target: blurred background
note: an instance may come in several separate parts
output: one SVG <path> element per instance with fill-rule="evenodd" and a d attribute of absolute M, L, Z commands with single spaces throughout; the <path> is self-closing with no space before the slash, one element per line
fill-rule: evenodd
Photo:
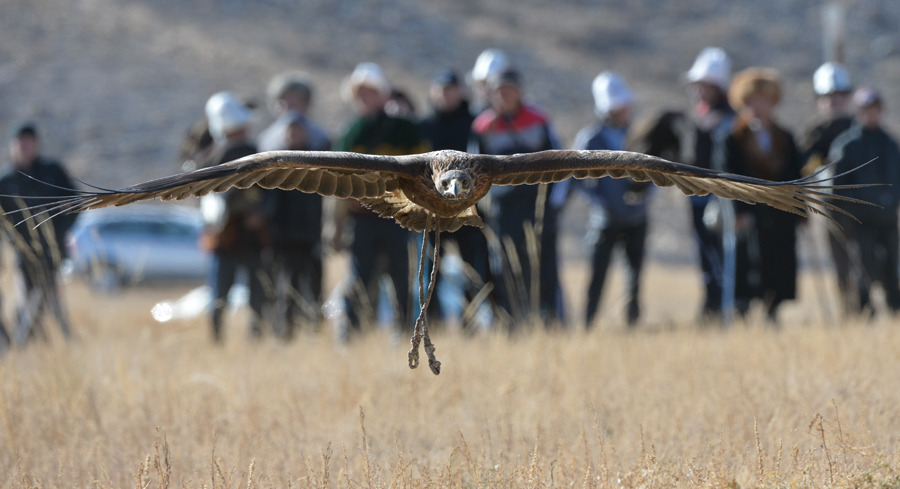
<path fill-rule="evenodd" d="M 256 127 L 261 130 L 272 120 L 265 106 L 265 86 L 274 74 L 291 69 L 307 70 L 316 86 L 311 116 L 336 135 L 351 118 L 351 108 L 340 100 L 340 83 L 360 60 L 381 63 L 391 81 L 410 92 L 421 116 L 427 114 L 427 83 L 436 71 L 447 66 L 465 74 L 483 49 L 494 47 L 505 50 L 522 73 L 526 97 L 549 112 L 566 146 L 570 146 L 577 130 L 594 119 L 589 83 L 599 71 L 610 69 L 623 73 L 637 94 L 639 114 L 663 108 L 687 109 L 689 105 L 681 77 L 704 46 L 721 46 L 731 55 L 735 72 L 750 65 L 768 65 L 781 71 L 787 93 L 778 109 L 780 120 L 797 134 L 814 111 L 812 71 L 838 50 L 856 84 L 871 83 L 883 89 L 888 126 L 900 127 L 900 35 L 900 2 L 889 0 L 849 0 L 838 2 L 838 28 L 827 25 L 824 1 L 763 0 L 755 2 L 621 0 L 617 1 L 462 0 L 427 2 L 399 0 L 12 0 L 4 2 L 0 27 L 0 131 L 21 119 L 34 119 L 43 130 L 43 153 L 62 159 L 74 177 L 101 187 L 118 187 L 179 171 L 178 148 L 190 125 L 201 116 L 204 102 L 213 92 L 230 89 L 259 104 Z M 666 191 L 655 200 L 649 252 L 653 258 L 692 261 L 685 198 Z M 571 218 L 563 226 L 573 233 Z"/>

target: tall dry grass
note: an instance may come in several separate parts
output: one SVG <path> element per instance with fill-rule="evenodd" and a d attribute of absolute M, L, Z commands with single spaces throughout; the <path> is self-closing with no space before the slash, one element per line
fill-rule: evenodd
<path fill-rule="evenodd" d="M 900 325 L 883 318 L 871 324 L 825 325 L 819 317 L 810 283 L 822 277 L 808 276 L 801 290 L 805 301 L 786 310 L 781 330 L 750 323 L 725 331 L 692 325 L 698 290 L 692 269 L 650 267 L 646 295 L 660 299 L 646 306 L 647 323 L 629 334 L 619 318 L 615 283 L 609 288 L 603 325 L 590 333 L 529 330 L 510 337 L 500 334 L 467 336 L 437 329 L 434 334 L 444 368 L 441 376 L 406 368 L 407 340 L 376 331 L 339 346 L 328 332 L 302 334 L 291 345 L 246 341 L 243 315 L 230 318 L 226 344 L 218 349 L 210 344 L 205 319 L 162 325 L 152 323 L 149 306 L 178 292 L 165 289 L 138 289 L 113 297 L 96 296 L 73 283 L 65 290 L 80 340 L 67 345 L 60 339 L 15 350 L 0 358 L 0 486 L 16 488 L 50 487 L 263 487 L 625 487 L 900 487 L 900 354 Z M 570 270 L 567 282 L 575 286 L 585 278 Z"/>

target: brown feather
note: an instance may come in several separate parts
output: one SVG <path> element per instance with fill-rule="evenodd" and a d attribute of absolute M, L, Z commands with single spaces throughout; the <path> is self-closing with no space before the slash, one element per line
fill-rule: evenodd
<path fill-rule="evenodd" d="M 825 215 L 823 209 L 845 212 L 838 207 L 823 201 L 825 199 L 849 201 L 846 197 L 822 193 L 828 187 L 814 181 L 802 180 L 787 182 L 775 182 L 700 168 L 671 162 L 664 159 L 633 152 L 597 150 L 588 151 L 566 150 L 552 150 L 542 152 L 504 156 L 495 156 L 486 162 L 494 185 L 514 185 L 526 183 L 553 183 L 570 177 L 581 178 L 595 178 L 605 176 L 616 178 L 630 177 L 639 181 L 651 181 L 658 186 L 674 186 L 687 195 L 704 195 L 712 193 L 721 197 L 735 199 L 753 204 L 762 203 L 792 213 L 806 216 L 810 213 Z"/>
<path fill-rule="evenodd" d="M 433 229 L 446 230 L 464 225 L 480 225 L 481 221 L 473 207 L 488 191 L 492 185 L 511 185 L 549 183 L 571 178 L 630 177 L 638 181 L 650 181 L 659 186 L 675 186 L 688 195 L 713 194 L 750 203 L 763 203 L 795 214 L 824 213 L 824 210 L 844 212 L 829 201 L 853 200 L 823 192 L 828 188 L 814 181 L 773 182 L 683 165 L 643 154 L 621 151 L 575 151 L 555 150 L 506 156 L 475 155 L 454 151 L 443 151 L 407 156 L 381 156 L 342 152 L 277 151 L 253 155 L 221 165 L 163 178 L 115 191 L 82 192 L 80 196 L 48 207 L 48 212 L 78 211 L 151 199 L 175 200 L 238 187 L 258 186 L 358 199 L 384 217 L 393 217 L 400 224 L 411 229 L 424 230 L 428 214 L 435 217 Z M 437 189 L 441 175 L 450 171 L 461 171 L 470 177 L 472 186 L 465 194 L 451 198 L 444 195 Z"/>

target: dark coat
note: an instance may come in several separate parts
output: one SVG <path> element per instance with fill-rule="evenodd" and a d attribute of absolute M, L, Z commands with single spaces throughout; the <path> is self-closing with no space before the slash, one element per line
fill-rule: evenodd
<path fill-rule="evenodd" d="M 415 122 L 406 118 L 390 116 L 382 110 L 373 117 L 360 117 L 353 121 L 343 134 L 334 144 L 334 150 L 377 155 L 403 155 L 423 153 L 431 150 L 430 145 L 422 132 L 421 127 Z M 375 219 L 380 219 L 376 213 L 364 207 L 356 199 L 351 199 L 349 205 L 351 216 Z"/>
<path fill-rule="evenodd" d="M 801 143 L 804 164 L 810 165 L 807 169 L 813 171 L 822 165 L 830 162 L 829 156 L 830 148 L 835 139 L 852 125 L 853 119 L 849 116 L 841 116 L 831 119 L 824 119 L 820 117 L 813 118 L 804 132 Z"/>
<path fill-rule="evenodd" d="M 440 111 L 436 109 L 431 115 L 420 123 L 424 133 L 430 142 L 433 150 L 452 149 L 450 150 L 466 151 L 471 137 L 471 127 L 475 117 L 470 112 L 468 102 L 464 101 L 453 111 Z"/>
<path fill-rule="evenodd" d="M 847 174 L 835 179 L 835 185 L 883 184 L 878 186 L 835 190 L 836 194 L 867 201 L 877 205 L 843 204 L 841 206 L 862 222 L 885 223 L 896 226 L 900 201 L 900 150 L 896 141 L 882 129 L 866 129 L 855 123 L 846 131 L 837 137 L 832 145 L 829 157 L 835 164 L 835 174 Z"/>
<path fill-rule="evenodd" d="M 737 215 L 745 214 L 753 217 L 756 225 L 747 233 L 739 237 L 736 268 L 735 297 L 741 299 L 764 298 L 778 302 L 796 297 L 797 264 L 796 237 L 797 216 L 765 205 L 751 205 L 736 201 L 735 208 Z M 739 118 L 735 120 L 732 132 L 726 140 L 726 170 L 733 173 L 777 181 L 792 180 L 800 177 L 801 157 L 792 134 L 780 126 L 774 126 L 771 132 L 771 151 L 767 154 L 760 148 L 756 136 L 747 121 Z"/>
<path fill-rule="evenodd" d="M 323 197 L 320 195 L 290 190 L 273 189 L 266 191 L 265 205 L 267 218 L 270 225 L 270 233 L 273 247 L 280 251 L 290 252 L 295 246 L 312 247 L 318 247 L 321 241 L 322 225 Z"/>
<path fill-rule="evenodd" d="M 29 171 L 22 173 L 14 168 L 7 171 L 0 180 L 0 206 L 4 212 L 12 212 L 34 206 L 45 205 L 53 201 L 47 197 L 67 197 L 75 194 L 73 182 L 61 163 L 40 156 L 32 165 Z M 76 219 L 76 214 L 65 213 L 57 215 L 44 222 L 45 217 L 36 218 L 36 222 L 43 222 L 39 228 L 33 230 L 33 225 L 24 224 L 16 227 L 15 232 L 25 241 L 19 241 L 38 253 L 37 257 L 45 264 L 52 264 L 55 268 L 59 263 L 59 259 L 65 255 L 65 235 Z M 27 212 L 13 214 L 7 217 L 13 224 L 29 216 Z M 24 250 L 18 249 L 17 253 L 21 256 Z M 53 215 L 53 211 L 46 216 Z M 10 197 L 14 195 L 22 197 Z"/>

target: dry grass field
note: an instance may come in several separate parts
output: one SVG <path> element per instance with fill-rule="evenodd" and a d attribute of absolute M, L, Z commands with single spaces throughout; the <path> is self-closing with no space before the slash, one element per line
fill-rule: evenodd
<path fill-rule="evenodd" d="M 153 303 L 187 292 L 187 288 L 138 288 L 113 296 L 96 295 L 75 282 L 64 290 L 79 340 L 68 344 L 57 338 L 0 354 L 0 488 L 417 488 L 421 487 L 756 488 L 900 488 L 900 322 L 880 317 L 869 324 L 838 324 L 821 300 L 830 292 L 830 278 L 805 272 L 799 302 L 785 307 L 780 330 L 751 320 L 726 331 L 694 324 L 700 286 L 694 269 L 659 264 L 688 257 L 694 249 L 673 206 L 661 205 L 651 256 L 661 257 L 646 270 L 645 321 L 636 331 L 625 331 L 619 285 L 608 286 L 602 323 L 593 332 L 526 330 L 514 336 L 434 331 L 443 374 L 406 368 L 407 340 L 374 331 L 341 346 L 329 332 L 306 332 L 291 344 L 245 341 L 243 312 L 229 319 L 228 341 L 221 349 L 210 345 L 205 319 L 158 324 L 149 316 Z M 269 77 L 288 68 L 309 71 L 317 90 L 313 116 L 336 135 L 350 119 L 351 108 L 340 101 L 339 84 L 359 61 L 376 61 L 424 107 L 428 81 L 436 69 L 449 65 L 464 73 L 485 47 L 504 48 L 526 75 L 528 96 L 550 112 L 567 144 L 593 116 L 589 81 L 602 69 L 622 71 L 640 95 L 642 111 L 688 105 L 680 77 L 703 46 L 717 45 L 733 53 L 735 69 L 764 64 L 781 69 L 787 86 L 779 116 L 796 131 L 813 111 L 811 75 L 821 61 L 821 2 L 784 1 L 718 2 L 479 0 L 424 2 L 412 0 L 204 0 L 4 0 L 0 24 L 0 131 L 21 119 L 36 119 L 46 136 L 45 153 L 62 158 L 75 177 L 110 189 L 173 173 L 179 166 L 178 145 L 210 94 L 226 88 L 262 102 Z M 900 36 L 900 3 L 895 0 L 847 0 L 847 59 L 855 80 L 883 87 L 891 126 L 900 124 Z M 567 290 L 575 290 L 586 281 L 584 268 L 571 264 L 566 273 Z M 0 281 L 6 318 L 13 301 L 8 282 Z M 259 128 L 269 121 L 260 109 Z"/>
<path fill-rule="evenodd" d="M 816 313 L 815 285 L 828 279 L 806 272 L 801 286 L 802 301 L 787 310 L 780 330 L 751 322 L 724 331 L 691 323 L 699 289 L 692 269 L 653 264 L 647 273 L 647 297 L 654 297 L 645 326 L 626 332 L 615 311 L 618 286 L 610 287 L 603 324 L 592 332 L 531 330 L 516 335 L 437 332 L 434 337 L 444 369 L 440 376 L 406 367 L 407 342 L 376 331 L 339 346 L 328 332 L 307 332 L 290 345 L 244 341 L 242 312 L 231 318 L 228 341 L 220 349 L 210 345 L 203 319 L 156 324 L 148 312 L 154 302 L 182 292 L 171 288 L 141 288 L 113 297 L 95 295 L 75 282 L 65 289 L 81 339 L 68 345 L 57 339 L 8 352 L 0 358 L 0 487 L 23 488 L 66 487 L 350 488 L 415 487 L 743 487 L 823 487 L 900 488 L 900 327 L 884 318 L 869 324 L 826 325 Z M 572 286 L 585 279 L 573 268 L 566 275 Z"/>

